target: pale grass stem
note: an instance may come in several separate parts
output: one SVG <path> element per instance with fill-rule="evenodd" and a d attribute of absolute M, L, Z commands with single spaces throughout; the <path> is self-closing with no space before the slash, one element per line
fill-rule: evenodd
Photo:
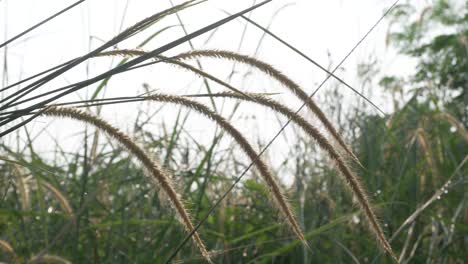
<path fill-rule="evenodd" d="M 73 214 L 73 210 L 68 200 L 65 196 L 65 195 L 61 193 L 58 189 L 49 183 L 42 181 L 41 182 L 42 186 L 46 188 L 57 200 L 59 203 L 61 207 L 63 212 L 70 216 Z"/>
<path fill-rule="evenodd" d="M 29 191 L 30 193 L 29 187 L 27 183 L 26 175 L 18 164 L 12 164 L 13 169 L 12 171 L 16 178 L 16 184 L 19 191 L 21 202 L 21 206 L 24 211 L 30 210 L 31 204 L 30 205 L 30 200 Z"/>
<path fill-rule="evenodd" d="M 31 258 L 28 262 L 28 263 L 32 263 L 51 264 L 71 264 L 73 263 L 64 258 L 56 255 L 52 255 L 46 254 L 45 255 L 38 257 L 35 256 Z"/>
<path fill-rule="evenodd" d="M 14 262 L 15 263 L 19 263 L 18 258 L 12 246 L 8 242 L 4 240 L 0 240 L 0 249 L 8 254 Z"/>

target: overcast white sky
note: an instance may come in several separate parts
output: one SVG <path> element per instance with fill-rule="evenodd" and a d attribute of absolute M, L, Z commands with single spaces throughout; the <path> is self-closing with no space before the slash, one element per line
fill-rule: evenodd
<path fill-rule="evenodd" d="M 1 49 L 3 59 L 0 68 L 4 72 L 6 60 L 8 70 L 2 76 L 3 84 L 12 83 L 37 72 L 83 54 L 107 41 L 123 29 L 146 17 L 171 6 L 170 0 L 87 0 L 86 2 L 9 45 L 6 54 Z M 272 23 L 271 30 L 324 66 L 333 68 L 392 4 L 395 0 L 363 0 L 355 1 L 333 0 L 321 1 L 299 0 L 275 0 L 251 13 L 251 18 L 264 26 L 268 25 L 274 13 L 284 6 Z M 106 96 L 132 96 L 142 91 L 142 84 L 146 83 L 164 92 L 180 94 L 204 91 L 201 80 L 188 73 L 169 66 L 159 65 L 154 67 L 123 74 L 112 79 L 106 91 Z M 384 20 L 344 64 L 345 69 L 336 74 L 360 90 L 356 69 L 357 64 L 369 60 L 372 56 L 377 58 L 382 74 L 402 74 L 411 69 L 410 65 L 402 65 L 401 59 L 395 56 L 395 51 L 385 46 L 388 23 Z M 0 43 L 75 1 L 71 0 L 0 0 Z M 319 69 L 273 39 L 266 35 L 257 57 L 272 64 L 298 82 L 310 93 L 327 76 Z M 239 51 L 244 54 L 253 55 L 262 32 L 249 24 L 244 40 L 239 50 L 240 39 L 246 22 L 240 19 L 222 26 L 207 43 L 208 33 L 194 40 L 195 48 L 212 48 Z M 252 0 L 209 0 L 204 3 L 181 12 L 180 15 L 189 33 L 226 16 L 222 10 L 234 13 L 254 4 Z M 257 128 L 269 128 L 261 130 L 262 138 L 267 142 L 280 127 L 275 117 L 268 114 L 264 109 L 246 105 L 246 111 L 238 115 L 234 122 L 248 133 Z M 109 69 L 120 59 L 99 58 L 86 63 L 46 86 L 41 91 L 54 88 L 90 77 Z M 233 77 L 232 84 L 247 91 L 258 92 L 264 91 L 283 92 L 281 99 L 295 109 L 300 105 L 278 85 L 256 73 L 243 81 L 242 74 Z M 137 104 L 115 107 L 107 107 L 104 112 L 105 116 L 124 130 L 131 129 L 136 112 Z M 171 16 L 158 23 L 137 37 L 121 44 L 118 48 L 133 48 L 148 35 L 165 26 L 178 24 L 176 16 Z M 202 62 L 206 70 L 222 79 L 226 78 L 232 68 L 232 63 L 209 60 Z M 145 49 L 154 49 L 183 35 L 183 30 L 179 27 L 165 32 L 148 44 Z M 69 141 L 70 131 L 62 128 L 77 128 L 76 124 L 61 121 L 59 126 L 56 121 L 48 130 L 60 140 Z M 391 98 L 383 97 L 379 87 L 375 86 L 373 91 L 365 91 L 382 108 L 389 110 Z M 206 121 L 194 117 L 194 123 L 189 127 L 194 137 L 206 138 Z M 170 107 L 156 117 L 162 122 L 171 121 L 177 108 Z M 344 104 L 355 104 L 358 98 L 344 86 L 340 86 L 345 97 Z M 28 128 L 46 126 L 50 120 L 44 118 L 31 123 Z M 245 117 L 253 113 L 257 114 L 257 121 L 249 125 L 245 125 Z M 182 45 L 166 55 L 191 49 L 188 45 Z M 81 98 L 88 96 L 96 86 L 80 91 Z M 327 88 L 336 85 L 336 81 L 330 80 L 320 93 L 326 93 Z M 42 143 L 48 141 L 46 136 L 41 136 Z M 238 67 L 239 72 L 245 72 L 246 68 Z M 218 92 L 224 89 L 213 84 Z M 411 1 L 419 4 L 424 5 L 424 1 Z M 67 99 L 74 99 L 79 95 L 73 95 Z M 288 145 L 283 142 L 278 147 Z M 175 4 L 183 2 L 174 0 Z"/>

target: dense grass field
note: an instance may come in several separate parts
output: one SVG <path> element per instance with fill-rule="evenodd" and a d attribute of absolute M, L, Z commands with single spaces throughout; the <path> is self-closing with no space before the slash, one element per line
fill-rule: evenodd
<path fill-rule="evenodd" d="M 189 1 L 160 10 L 125 29 L 87 53 L 74 57 L 64 54 L 63 64 L 14 81 L 5 81 L 8 72 L 4 70 L 0 107 L 0 261 L 8 263 L 417 263 L 465 263 L 468 259 L 467 155 L 468 151 L 468 5 L 462 1 L 436 0 L 423 7 L 409 1 L 388 6 L 374 25 L 350 51 L 350 55 L 382 21 L 388 21 L 387 44 L 414 62 L 416 67 L 405 76 L 386 76 L 373 62 L 360 64 L 357 74 L 361 87 L 375 83 L 374 76 L 383 75 L 374 89 L 389 99 L 385 108 L 339 77 L 340 65 L 325 68 L 269 29 L 249 19 L 248 14 L 267 5 L 269 1 L 261 2 L 190 33 L 186 30 L 179 14 L 204 3 L 199 1 Z M 170 51 L 200 35 L 213 33 L 230 20 L 237 20 L 257 29 L 326 74 L 326 79 L 311 89 L 286 74 L 292 65 L 275 65 L 255 55 L 219 48 L 194 48 L 175 53 Z M 193 75 L 200 92 L 177 93 L 131 79 L 141 90 L 128 92 L 126 97 L 114 97 L 105 92 L 112 80 L 129 72 L 145 70 L 166 65 L 173 75 Z M 61 87 L 48 84 L 90 60 L 106 60 L 114 62 L 112 68 Z M 233 74 L 261 79 L 277 88 L 254 91 L 230 78 Z M 233 69 L 228 77 L 215 75 L 202 66 L 241 65 L 242 74 Z M 130 117 L 118 124 L 103 114 L 108 106 Z M 163 33 L 182 28 L 186 34 L 176 39 L 165 39 Z M 138 37 L 145 36 L 131 48 L 119 48 L 118 43 Z M 329 79 L 335 82 L 318 101 L 315 94 Z M 49 131 L 49 121 L 70 136 L 60 137 Z M 176 15 L 181 25 L 161 26 L 163 20 Z M 84 1 L 79 1 L 57 16 L 65 16 Z M 74 100 L 68 98 L 87 88 L 86 96 Z M 166 44 L 152 50 L 148 44 L 159 40 Z M 346 89 L 356 100 L 345 99 L 341 89 Z M 0 46 L 6 56 L 9 43 L 7 39 Z M 18 39 L 35 33 L 33 27 Z M 266 126 L 264 120 L 274 120 L 275 125 Z"/>

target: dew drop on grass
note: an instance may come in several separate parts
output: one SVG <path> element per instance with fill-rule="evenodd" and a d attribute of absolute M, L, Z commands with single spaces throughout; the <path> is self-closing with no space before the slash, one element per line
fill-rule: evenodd
<path fill-rule="evenodd" d="M 360 218 L 356 215 L 353 215 L 352 219 L 353 223 L 358 224 L 360 222 Z"/>
<path fill-rule="evenodd" d="M 47 210 L 47 211 L 50 215 L 53 211 L 53 207 L 50 206 Z"/>
<path fill-rule="evenodd" d="M 190 187 L 190 191 L 192 192 L 195 192 L 198 188 L 198 184 L 195 182 L 194 181 Z"/>

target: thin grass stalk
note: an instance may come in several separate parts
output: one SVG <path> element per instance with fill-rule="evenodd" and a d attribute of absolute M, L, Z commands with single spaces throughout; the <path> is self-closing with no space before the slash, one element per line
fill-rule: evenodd
<path fill-rule="evenodd" d="M 13 169 L 12 170 L 13 174 L 15 175 L 16 181 L 16 185 L 19 191 L 21 202 L 21 206 L 22 210 L 26 211 L 30 209 L 31 206 L 30 201 L 29 191 L 30 191 L 27 183 L 25 175 L 22 170 L 20 166 L 16 164 L 12 164 Z"/>
<path fill-rule="evenodd" d="M 35 256 L 31 258 L 28 262 L 29 263 L 33 263 L 52 264 L 72 264 L 72 262 L 60 256 L 47 254 L 40 257 Z"/>
<path fill-rule="evenodd" d="M 136 34 L 164 17 L 180 10 L 191 5 L 194 0 L 191 0 L 155 14 L 140 21 L 122 32 L 101 46 L 85 55 L 74 60 L 53 72 L 19 90 L 11 95 L 0 100 L 3 104 L 0 108 L 1 111 L 7 108 L 12 104 L 49 81 L 57 77 L 86 60 L 103 51 Z M 7 102 L 10 98 L 11 100 Z"/>
<path fill-rule="evenodd" d="M 436 192 L 423 204 L 418 207 L 400 226 L 393 234 L 390 240 L 390 242 L 394 240 L 407 226 L 415 221 L 419 215 L 433 203 L 438 200 L 443 194 L 448 189 L 453 187 L 453 178 L 457 175 L 464 175 L 459 173 L 460 171 L 468 161 L 468 155 L 465 155 L 464 159 L 462 160 L 452 173 L 451 175 L 445 182 L 442 186 L 438 188 Z"/>
<path fill-rule="evenodd" d="M 357 199 L 358 204 L 365 215 L 371 231 L 374 235 L 382 248 L 388 252 L 392 258 L 397 259 L 387 240 L 379 222 L 373 210 L 367 194 L 359 179 L 348 166 L 337 150 L 334 147 L 322 133 L 301 116 L 295 113 L 287 107 L 278 102 L 257 94 L 249 94 L 249 97 L 243 97 L 242 95 L 226 92 L 213 94 L 212 96 L 234 98 L 253 102 L 268 107 L 290 119 L 293 122 L 299 126 L 312 138 L 317 142 L 321 149 L 327 152 L 327 153 L 344 179 L 351 192 Z M 195 95 L 192 97 L 200 97 L 199 95 Z M 204 96 L 209 96 L 211 95 L 201 95 Z"/>
<path fill-rule="evenodd" d="M 432 172 L 432 184 L 434 185 L 438 183 L 436 181 L 439 176 L 438 169 L 436 165 L 436 161 L 435 161 L 433 152 L 428 140 L 425 132 L 422 128 L 418 128 L 417 130 L 416 128 L 415 136 L 420 146 L 427 163 Z"/>
<path fill-rule="evenodd" d="M 159 164 L 154 161 L 134 142 L 125 134 L 105 121 L 95 116 L 77 109 L 61 107 L 62 108 L 52 107 L 45 110 L 41 115 L 56 117 L 62 117 L 69 118 L 90 124 L 98 128 L 116 140 L 125 147 L 134 155 L 145 168 L 155 181 L 160 184 L 167 195 L 171 203 L 178 215 L 181 222 L 189 233 L 194 229 L 193 225 L 188 213 L 173 185 L 167 172 L 164 171 Z M 197 232 L 195 232 L 192 238 L 207 261 L 211 263 L 208 253 L 205 246 L 199 236 Z"/>
<path fill-rule="evenodd" d="M 0 249 L 5 252 L 9 255 L 10 255 L 14 263 L 19 263 L 18 258 L 12 246 L 8 242 L 4 240 L 0 240 Z"/>
<path fill-rule="evenodd" d="M 65 195 L 60 192 L 57 188 L 47 182 L 41 181 L 42 186 L 46 188 L 57 200 L 59 203 L 63 212 L 70 216 L 73 214 L 73 210 L 68 200 L 65 196 Z"/>
<path fill-rule="evenodd" d="M 241 91 L 227 83 L 221 80 L 206 72 L 186 63 L 167 57 L 159 55 L 154 56 L 159 59 L 163 62 L 175 65 L 192 72 L 202 77 L 210 80 L 220 84 L 232 91 L 243 95 L 248 96 L 247 94 Z M 140 56 L 148 53 L 146 51 L 136 50 L 132 50 L 124 49 L 122 50 L 116 50 L 105 52 L 100 53 L 95 57 L 114 56 Z"/>
<path fill-rule="evenodd" d="M 309 248 L 308 244 L 294 215 L 289 204 L 285 198 L 283 192 L 273 176 L 267 165 L 259 157 L 257 153 L 243 135 L 226 120 L 218 114 L 214 112 L 204 105 L 195 101 L 182 97 L 178 96 L 158 94 L 146 97 L 148 100 L 160 102 L 166 102 L 181 105 L 196 111 L 201 114 L 214 121 L 225 131 L 231 135 L 252 161 L 260 173 L 270 189 L 273 195 L 274 200 L 279 211 L 285 216 L 288 221 L 289 225 L 298 238 Z"/>
<path fill-rule="evenodd" d="M 85 1 L 86 0 L 79 0 L 54 14 L 50 16 L 36 24 L 32 26 L 13 37 L 0 44 L 0 49 L 6 46 L 10 43 L 23 36 L 27 34 L 37 28 L 48 22 L 66 12 L 72 9 Z"/>

